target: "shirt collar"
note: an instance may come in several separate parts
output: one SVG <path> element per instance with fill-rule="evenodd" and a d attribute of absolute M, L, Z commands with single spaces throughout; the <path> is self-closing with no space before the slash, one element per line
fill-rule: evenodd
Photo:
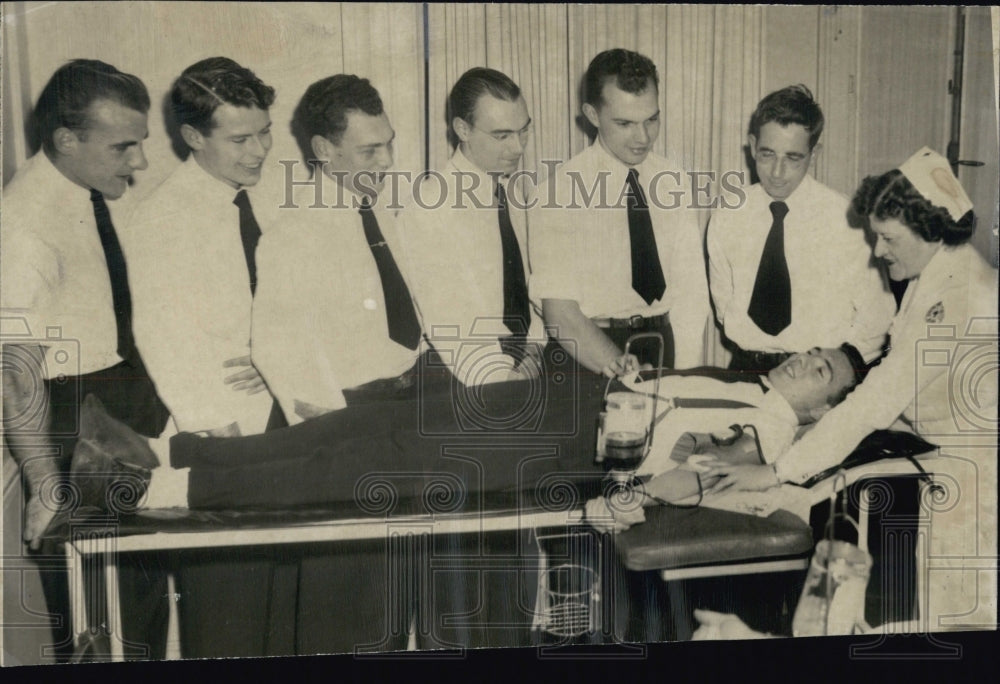
<path fill-rule="evenodd" d="M 779 418 L 782 422 L 786 422 L 793 426 L 798 426 L 799 419 L 796 413 L 782 394 L 774 389 L 772 385 L 766 376 L 760 376 L 760 381 L 765 389 L 765 393 L 760 403 L 759 408 Z"/>
<path fill-rule="evenodd" d="M 615 187 L 624 182 L 630 168 L 616 157 L 607 151 L 601 142 L 599 135 L 595 138 L 591 146 L 591 151 L 593 155 L 594 169 L 596 171 L 606 170 L 611 172 L 610 180 Z M 641 165 L 635 167 L 641 176 Z"/>
<path fill-rule="evenodd" d="M 775 200 L 768 195 L 765 190 L 764 194 L 768 201 L 768 203 L 776 201 L 782 201 L 788 206 L 789 210 L 802 211 L 811 207 L 810 197 L 813 186 L 816 182 L 808 172 L 807 172 L 800 183 L 791 194 L 783 200 Z"/>
<path fill-rule="evenodd" d="M 40 150 L 33 158 L 38 166 L 44 185 L 53 189 L 53 195 L 62 198 L 73 198 L 69 201 L 77 202 L 82 205 L 91 206 L 90 197 L 91 190 L 75 183 L 62 173 L 53 163 L 45 152 Z"/>
<path fill-rule="evenodd" d="M 650 159 L 654 152 L 650 151 L 642 162 L 636 165 L 627 165 L 608 151 L 601 142 L 598 134 L 591 146 L 596 170 L 607 170 L 611 172 L 611 179 L 616 181 L 620 178 L 623 184 L 630 169 L 635 168 L 639 175 L 640 183 L 647 183 L 656 170 L 650 167 Z"/>
<path fill-rule="evenodd" d="M 246 190 L 252 201 L 253 195 L 250 187 L 242 187 L 235 189 L 227 183 L 213 176 L 199 164 L 192 153 L 183 163 L 181 167 L 181 173 L 192 178 L 192 184 L 199 189 L 203 196 L 232 203 L 239 191 Z"/>
<path fill-rule="evenodd" d="M 495 184 L 498 180 L 504 187 L 505 192 L 509 193 L 508 185 L 510 177 L 487 173 L 477 166 L 465 156 L 460 147 L 456 147 L 455 151 L 451 159 L 451 163 L 458 172 L 463 175 L 471 175 L 477 177 L 479 182 L 474 191 L 476 196 L 483 205 L 490 206 L 495 205 Z M 450 187 L 457 187 L 458 177 L 446 179 Z M 461 187 L 468 187 L 464 180 Z"/>
<path fill-rule="evenodd" d="M 968 254 L 962 245 L 951 247 L 942 244 L 921 272 L 909 282 L 896 315 L 897 319 L 906 319 L 912 307 L 925 293 L 938 291 L 954 273 L 968 270 L 969 266 L 967 262 Z M 960 263 L 962 259 L 967 263 Z"/>
<path fill-rule="evenodd" d="M 917 278 L 918 282 L 930 283 L 929 287 L 936 287 L 943 281 L 951 277 L 956 271 L 965 270 L 966 266 L 957 262 L 967 256 L 964 251 L 956 247 L 950 247 L 942 243 L 937 252 L 933 255 Z M 917 283 L 910 283 L 914 290 Z"/>

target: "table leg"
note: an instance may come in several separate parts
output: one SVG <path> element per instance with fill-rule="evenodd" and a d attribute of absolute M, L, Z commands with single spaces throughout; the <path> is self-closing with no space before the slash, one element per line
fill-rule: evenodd
<path fill-rule="evenodd" d="M 168 617 L 167 640 L 165 658 L 167 660 L 178 660 L 181 658 L 180 649 L 179 626 L 179 618 L 177 602 L 176 583 L 174 572 L 170 572 L 167 577 L 168 597 Z"/>
<path fill-rule="evenodd" d="M 110 645 L 111 657 L 112 662 L 124 662 L 123 637 L 121 630 L 122 621 L 121 604 L 118 580 L 117 554 L 109 551 L 103 554 L 105 586 L 107 626 Z"/>
<path fill-rule="evenodd" d="M 72 635 L 74 649 L 78 648 L 80 636 L 87 630 L 87 619 L 86 610 L 83 604 L 83 598 L 85 594 L 84 585 L 84 567 L 82 555 L 72 542 L 68 541 L 65 544 L 66 563 L 69 574 L 68 582 L 70 615 L 72 622 Z"/>

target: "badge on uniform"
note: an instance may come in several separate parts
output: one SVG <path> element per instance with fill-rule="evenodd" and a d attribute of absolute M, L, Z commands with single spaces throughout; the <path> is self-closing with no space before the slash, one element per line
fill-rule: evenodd
<path fill-rule="evenodd" d="M 940 301 L 933 305 L 927 312 L 924 320 L 928 323 L 938 323 L 942 321 L 944 317 L 944 308 L 943 303 Z"/>

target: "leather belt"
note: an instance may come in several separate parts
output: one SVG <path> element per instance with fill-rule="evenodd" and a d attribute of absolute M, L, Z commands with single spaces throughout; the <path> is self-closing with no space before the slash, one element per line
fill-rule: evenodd
<path fill-rule="evenodd" d="M 390 400 L 396 398 L 404 398 L 417 391 L 416 387 L 418 368 L 418 363 L 398 376 L 373 380 L 367 383 L 350 388 L 346 388 L 342 390 L 344 397 L 348 404 Z"/>
<path fill-rule="evenodd" d="M 665 313 L 657 316 L 645 317 L 639 315 L 635 315 L 625 318 L 618 318 L 598 317 L 590 319 L 600 328 L 607 329 L 641 329 L 655 327 L 659 327 L 669 324 L 669 313 Z"/>

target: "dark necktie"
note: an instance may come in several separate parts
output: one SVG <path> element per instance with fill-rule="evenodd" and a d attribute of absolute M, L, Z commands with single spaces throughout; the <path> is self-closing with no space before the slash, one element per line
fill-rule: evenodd
<path fill-rule="evenodd" d="M 502 250 L 503 266 L 503 291 L 504 297 L 503 322 L 512 334 L 500 340 L 501 349 L 519 362 L 524 358 L 527 333 L 530 325 L 530 314 L 527 284 L 519 244 L 511 222 L 506 193 L 502 183 L 496 183 L 496 195 L 498 202 L 498 219 Z"/>
<path fill-rule="evenodd" d="M 632 274 L 632 287 L 648 305 L 662 297 L 666 286 L 651 222 L 647 201 L 638 180 L 638 173 L 635 168 L 630 168 L 627 177 L 627 204 Z"/>
<path fill-rule="evenodd" d="M 382 286 L 389 337 L 397 343 L 412 350 L 416 350 L 420 343 L 421 329 L 409 290 L 404 281 L 387 243 L 385 241 L 367 196 L 362 201 L 360 212 L 365 236 L 374 257 L 379 273 Z"/>
<path fill-rule="evenodd" d="M 131 360 L 135 352 L 135 346 L 131 328 L 131 300 L 125 260 L 111 218 L 109 209 L 101 192 L 91 189 L 91 197 L 96 223 L 106 261 L 110 280 L 117 333 L 117 354 L 124 360 Z"/>
<path fill-rule="evenodd" d="M 250 294 L 254 295 L 257 283 L 255 259 L 255 250 L 262 232 L 254 216 L 247 192 L 244 188 L 238 192 L 233 202 L 239 209 L 240 233 L 245 255 L 249 276 Z"/>
<path fill-rule="evenodd" d="M 788 326 L 791 320 L 791 293 L 790 278 L 784 250 L 784 234 L 783 220 L 789 211 L 785 202 L 771 202 L 770 207 L 773 218 L 772 225 L 763 249 L 751 299 L 748 309 L 748 315 L 761 330 L 771 335 L 777 335 Z"/>

